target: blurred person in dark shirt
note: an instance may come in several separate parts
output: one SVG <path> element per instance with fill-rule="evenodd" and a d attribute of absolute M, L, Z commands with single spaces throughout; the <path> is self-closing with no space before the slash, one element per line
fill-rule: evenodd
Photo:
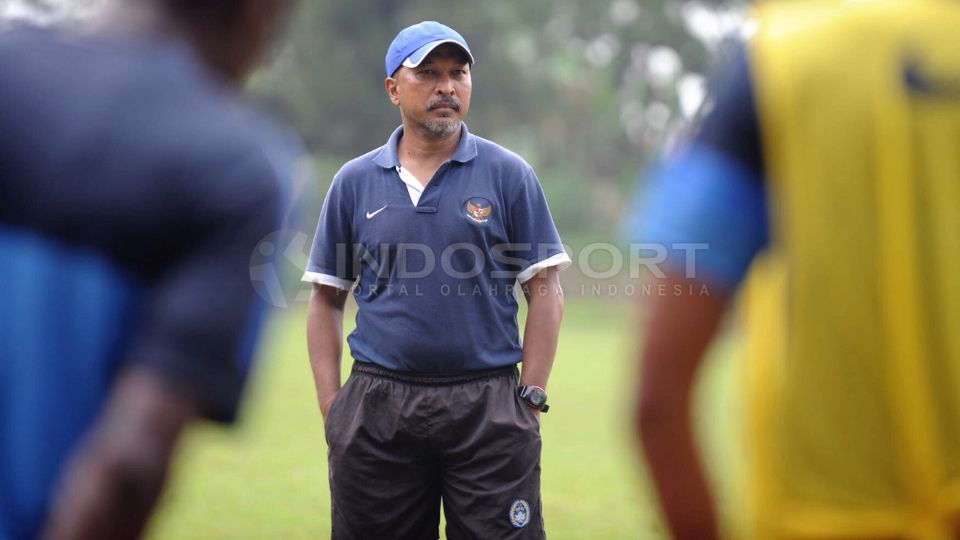
<path fill-rule="evenodd" d="M 17 25 L 0 32 L 0 438 L 0 540 L 132 538 L 141 535 L 163 486 L 172 453 L 185 425 L 202 418 L 227 423 L 235 419 L 263 309 L 249 278 L 249 261 L 257 242 L 279 227 L 286 172 L 267 139 L 272 132 L 238 98 L 238 90 L 276 34 L 289 0 L 137 0 L 111 4 L 96 27 L 82 32 Z"/>

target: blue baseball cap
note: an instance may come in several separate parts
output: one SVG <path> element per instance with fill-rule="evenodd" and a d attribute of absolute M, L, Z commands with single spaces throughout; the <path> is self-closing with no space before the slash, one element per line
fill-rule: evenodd
<path fill-rule="evenodd" d="M 461 47 L 468 56 L 470 65 L 474 63 L 474 58 L 466 41 L 458 32 L 447 26 L 434 21 L 425 21 L 405 28 L 397 35 L 389 47 L 385 58 L 386 76 L 391 77 L 401 65 L 412 68 L 417 67 L 437 46 L 447 43 L 452 43 Z"/>

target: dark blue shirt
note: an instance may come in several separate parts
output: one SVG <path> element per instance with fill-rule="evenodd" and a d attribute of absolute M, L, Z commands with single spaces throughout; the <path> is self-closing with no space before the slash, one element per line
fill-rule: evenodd
<path fill-rule="evenodd" d="M 397 146 L 404 130 L 398 128 L 384 146 L 347 163 L 335 176 L 323 207 L 304 280 L 347 289 L 357 280 L 354 295 L 359 307 L 356 328 L 347 339 L 354 359 L 396 370 L 439 373 L 459 372 L 516 364 L 523 356 L 516 318 L 518 305 L 515 289 L 517 281 L 523 283 L 544 267 L 569 264 L 536 174 L 518 155 L 468 132 L 464 124 L 455 154 L 437 170 L 415 206 L 398 172 Z"/>
<path fill-rule="evenodd" d="M 120 370 L 136 364 L 198 402 L 207 417 L 224 422 L 233 419 L 249 365 L 250 354 L 261 311 L 250 284 L 248 264 L 256 242 L 276 228 L 280 202 L 279 173 L 266 156 L 251 118 L 201 67 L 185 46 L 174 42 L 131 42 L 85 37 L 25 27 L 0 33 L 0 540 L 33 538 L 38 534 L 63 466 L 100 411 Z"/>

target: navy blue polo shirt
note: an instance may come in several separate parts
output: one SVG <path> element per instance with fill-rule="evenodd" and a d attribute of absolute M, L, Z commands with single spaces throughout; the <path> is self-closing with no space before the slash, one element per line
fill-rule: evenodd
<path fill-rule="evenodd" d="M 264 305 L 257 300 L 250 277 L 250 261 L 257 242 L 279 226 L 284 172 L 277 143 L 266 143 L 259 121 L 201 66 L 186 46 L 176 41 L 120 40 L 77 36 L 27 27 L 0 32 L 0 533 L 0 540 L 29 539 L 39 535 L 65 464 L 99 415 L 121 370 L 136 365 L 195 401 L 206 418 L 226 422 L 233 420 L 250 366 L 251 355 Z"/>
<path fill-rule="evenodd" d="M 354 359 L 397 370 L 440 373 L 459 372 L 516 364 L 523 357 L 517 321 L 517 286 L 545 267 L 570 265 L 535 172 L 522 158 L 494 143 L 469 133 L 464 123 L 455 154 L 439 168 L 415 205 L 400 177 L 397 147 L 404 130 L 398 127 L 385 145 L 346 164 L 335 176 L 324 203 L 304 280 L 347 290 L 351 288 L 359 307 L 356 328 L 347 339 Z"/>

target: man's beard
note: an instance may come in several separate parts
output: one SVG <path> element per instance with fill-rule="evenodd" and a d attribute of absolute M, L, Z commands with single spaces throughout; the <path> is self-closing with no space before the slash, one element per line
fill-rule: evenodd
<path fill-rule="evenodd" d="M 429 137 L 440 139 L 444 139 L 452 135 L 460 129 L 461 124 L 461 120 L 450 118 L 444 119 L 436 119 L 426 120 L 419 123 L 422 132 Z M 456 97 L 449 95 L 441 95 L 427 104 L 427 112 L 431 112 L 441 107 L 447 107 L 458 113 L 461 111 L 462 105 L 461 101 Z"/>
<path fill-rule="evenodd" d="M 423 133 L 430 137 L 438 139 L 444 139 L 452 135 L 460 130 L 462 121 L 460 120 L 448 119 L 450 120 L 429 120 L 417 123 Z"/>

